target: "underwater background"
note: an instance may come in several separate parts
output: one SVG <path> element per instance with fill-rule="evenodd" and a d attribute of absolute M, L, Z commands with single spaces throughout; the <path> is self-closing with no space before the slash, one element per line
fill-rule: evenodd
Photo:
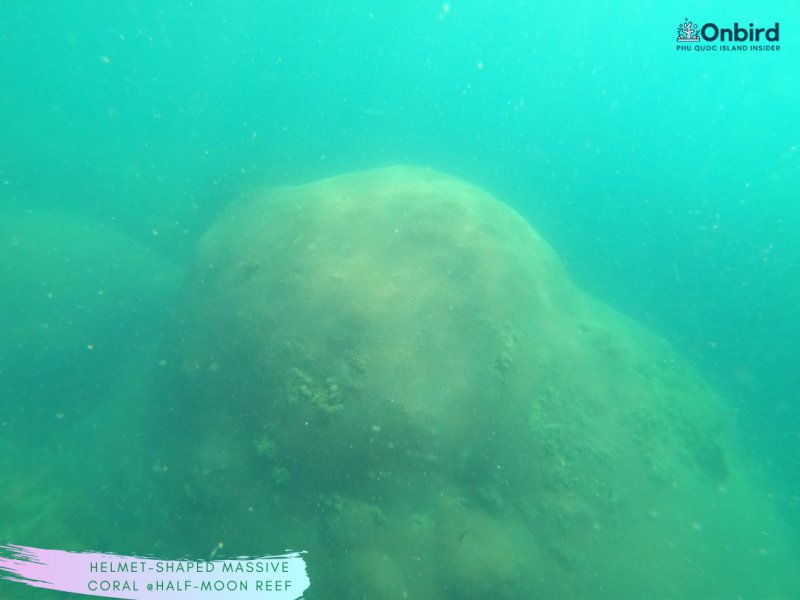
<path fill-rule="evenodd" d="M 117 502 L 130 502 L 135 483 L 107 478 L 121 464 L 157 470 L 138 454 L 136 432 L 137 404 L 150 390 L 130 365 L 160 362 L 163 326 L 200 236 L 231 200 L 257 186 L 298 184 L 350 171 L 394 164 L 415 164 L 450 173 L 487 190 L 523 215 L 560 256 L 577 286 L 663 336 L 727 399 L 754 475 L 787 522 L 787 538 L 800 537 L 800 142 L 800 56 L 796 44 L 800 7 L 794 2 L 709 2 L 676 8 L 663 3 L 443 2 L 30 2 L 5 0 L 0 17 L 0 354 L 0 483 L 4 489 L 0 531 L 27 536 L 48 516 L 65 527 L 50 538 L 66 546 L 72 509 L 68 492 L 54 494 L 56 487 L 96 491 L 96 514 L 109 519 L 94 537 L 104 550 L 125 551 L 133 523 L 115 523 Z M 687 18 L 700 22 L 781 24 L 781 50 L 776 52 L 676 52 L 677 27 Z M 2 583 L 0 597 L 14 597 L 14 584 Z M 101 269 L 94 258 L 108 250 L 110 260 Z"/>

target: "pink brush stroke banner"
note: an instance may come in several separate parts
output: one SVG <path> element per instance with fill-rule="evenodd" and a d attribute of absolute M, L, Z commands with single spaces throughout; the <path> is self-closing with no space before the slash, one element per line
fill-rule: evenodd
<path fill-rule="evenodd" d="M 104 597 L 137 600 L 187 599 L 202 598 L 293 600 L 300 598 L 310 584 L 304 560 L 299 552 L 273 556 L 253 557 L 240 557 L 228 560 L 167 560 L 87 552 L 81 553 L 13 545 L 0 545 L 0 576 L 8 580 L 41 588 Z"/>

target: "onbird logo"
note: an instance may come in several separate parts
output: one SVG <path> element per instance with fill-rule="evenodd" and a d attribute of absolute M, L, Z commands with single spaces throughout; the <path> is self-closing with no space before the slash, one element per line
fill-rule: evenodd
<path fill-rule="evenodd" d="M 776 21 L 770 28 L 768 20 L 763 26 L 754 18 L 749 23 L 736 21 L 730 26 L 724 23 L 708 22 L 701 25 L 686 18 L 684 22 L 678 25 L 677 30 L 676 50 L 685 54 L 698 54 L 708 52 L 724 52 L 728 53 L 755 52 L 777 52 L 781 50 L 780 39 L 780 22 Z"/>
<path fill-rule="evenodd" d="M 698 34 L 698 25 L 686 18 L 683 24 L 679 25 L 677 29 L 678 33 L 677 42 L 699 42 L 700 38 Z"/>

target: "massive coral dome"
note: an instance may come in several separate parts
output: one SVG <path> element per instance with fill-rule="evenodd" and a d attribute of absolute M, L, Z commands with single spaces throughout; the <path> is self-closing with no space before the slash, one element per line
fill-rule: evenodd
<path fill-rule="evenodd" d="M 184 286 L 171 337 L 176 359 L 172 431 L 181 431 L 188 458 L 171 472 L 189 504 L 241 554 L 289 547 L 308 550 L 311 598 L 485 598 L 781 595 L 770 582 L 787 581 L 789 549 L 778 518 L 739 460 L 724 405 L 717 395 L 656 336 L 575 288 L 554 252 L 522 217 L 487 193 L 455 178 L 423 168 L 391 167 L 345 175 L 302 186 L 261 191 L 234 203 L 204 236 Z"/>

